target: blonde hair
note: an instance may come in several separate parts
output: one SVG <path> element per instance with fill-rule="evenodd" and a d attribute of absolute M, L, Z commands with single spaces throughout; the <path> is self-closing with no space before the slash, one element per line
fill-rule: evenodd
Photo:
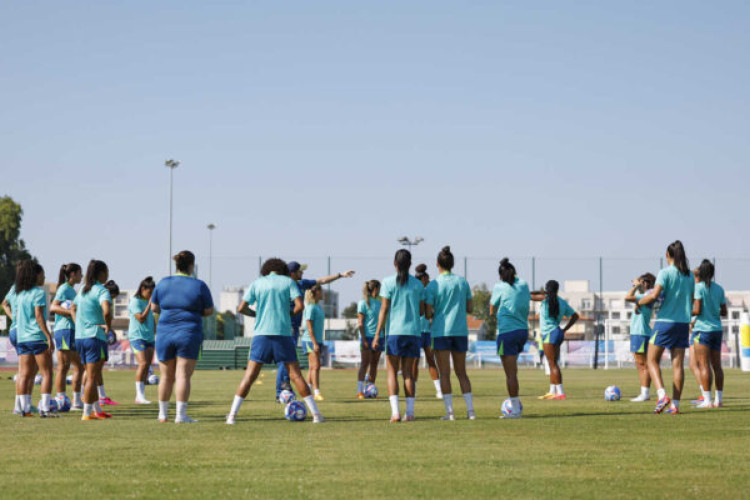
<path fill-rule="evenodd" d="M 379 289 L 381 285 L 378 280 L 371 280 L 365 282 L 363 289 L 363 298 L 368 309 L 370 308 L 370 300 L 372 297 L 372 293 L 375 289 Z"/>
<path fill-rule="evenodd" d="M 306 304 L 317 304 L 318 302 L 315 297 L 316 293 L 322 289 L 320 285 L 316 284 L 309 289 L 305 293 L 305 299 L 304 299 Z"/>

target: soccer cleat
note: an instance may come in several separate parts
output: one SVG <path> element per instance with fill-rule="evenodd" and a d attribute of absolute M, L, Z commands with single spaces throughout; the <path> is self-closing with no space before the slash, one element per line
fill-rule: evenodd
<path fill-rule="evenodd" d="M 139 404 L 144 405 L 152 404 L 152 402 L 145 399 L 136 398 L 135 400 L 135 404 Z"/>
<path fill-rule="evenodd" d="M 701 395 L 699 398 L 690 402 L 691 405 L 698 405 L 704 402 L 704 397 Z"/>
<path fill-rule="evenodd" d="M 411 422 L 415 420 L 415 416 L 413 415 L 407 414 L 403 417 L 402 422 Z"/>
<path fill-rule="evenodd" d="M 39 413 L 39 410 L 36 406 L 32 405 L 31 404 L 29 412 L 33 414 L 35 414 Z"/>
<path fill-rule="evenodd" d="M 362 392 L 358 392 L 356 398 L 359 400 L 364 400 L 365 398 L 364 394 Z"/>
<path fill-rule="evenodd" d="M 556 400 L 563 400 L 567 399 L 567 397 L 564 393 L 562 394 L 558 394 L 553 398 Z"/>
<path fill-rule="evenodd" d="M 186 415 L 186 416 L 182 417 L 178 417 L 175 419 L 175 423 L 178 424 L 191 424 L 196 423 L 199 421 L 193 419 Z"/>
<path fill-rule="evenodd" d="M 83 415 L 81 418 L 82 421 L 105 420 L 105 417 L 99 417 L 98 414 L 94 413 L 90 415 Z"/>
<path fill-rule="evenodd" d="M 34 415 L 30 412 L 23 412 L 19 414 L 22 417 L 33 417 Z"/>
<path fill-rule="evenodd" d="M 83 409 L 83 405 L 72 405 L 71 407 L 71 411 L 82 411 Z"/>
<path fill-rule="evenodd" d="M 659 399 L 655 408 L 654 411 L 655 414 L 659 414 L 663 412 L 667 409 L 671 403 L 671 399 L 667 396 L 665 395 L 664 397 Z"/>
<path fill-rule="evenodd" d="M 397 423 L 401 422 L 401 418 L 400 415 L 392 415 L 390 419 L 390 423 Z"/>
<path fill-rule="evenodd" d="M 700 404 L 696 405 L 695 406 L 696 409 L 708 409 L 713 408 L 713 404 L 709 401 L 705 401 Z"/>
<path fill-rule="evenodd" d="M 168 418 L 167 417 L 163 417 L 159 416 L 158 421 L 158 422 L 163 424 L 168 422 Z"/>
<path fill-rule="evenodd" d="M 112 418 L 112 415 L 108 413 L 101 411 L 103 412 L 95 412 L 92 414 L 96 416 L 99 418 L 103 419 L 107 419 Z"/>
<path fill-rule="evenodd" d="M 676 415 L 680 413 L 678 408 L 676 407 L 673 404 L 663 413 L 668 414 Z"/>
<path fill-rule="evenodd" d="M 100 398 L 99 401 L 100 405 L 107 405 L 116 406 L 121 404 L 119 403 L 114 401 L 108 397 L 104 397 L 106 398 Z"/>
<path fill-rule="evenodd" d="M 540 400 L 550 400 L 555 399 L 555 394 L 553 393 L 548 393 L 546 394 L 537 398 Z"/>
<path fill-rule="evenodd" d="M 317 401 L 324 401 L 324 398 L 322 394 L 317 394 L 315 395 L 314 396 L 314 400 Z"/>
<path fill-rule="evenodd" d="M 236 423 L 236 415 L 232 414 L 228 414 L 226 418 L 225 424 L 230 425 L 235 425 Z"/>
<path fill-rule="evenodd" d="M 721 408 L 723 407 L 723 403 L 721 402 L 714 402 L 712 406 L 715 408 Z"/>
<path fill-rule="evenodd" d="M 313 415 L 313 423 L 320 423 L 325 422 L 325 418 L 321 415 L 323 414 L 318 413 Z"/>
<path fill-rule="evenodd" d="M 41 410 L 39 413 L 40 418 L 58 418 L 61 416 L 55 411 L 47 411 Z"/>
<path fill-rule="evenodd" d="M 472 410 L 467 412 L 467 419 L 470 420 L 476 420 L 476 414 L 474 410 Z"/>
<path fill-rule="evenodd" d="M 640 395 L 636 397 L 631 399 L 630 401 L 633 402 L 640 402 L 649 401 L 650 399 L 650 397 L 642 395 Z"/>
<path fill-rule="evenodd" d="M 442 417 L 441 416 L 441 421 L 455 421 L 455 417 L 453 413 L 448 413 L 450 414 L 447 414 Z"/>

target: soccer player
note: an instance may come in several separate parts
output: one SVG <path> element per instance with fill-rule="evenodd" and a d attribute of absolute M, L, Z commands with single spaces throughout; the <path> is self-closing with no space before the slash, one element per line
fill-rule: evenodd
<path fill-rule="evenodd" d="M 16 302 L 15 285 L 12 285 L 10 289 L 4 298 L 2 305 L 6 315 L 11 319 L 9 331 L 9 341 L 13 348 L 17 351 L 17 326 L 16 313 L 17 309 Z M 19 405 L 19 398 L 16 398 L 16 403 L 13 413 L 19 415 L 24 415 L 24 406 L 27 400 L 31 413 L 39 412 L 37 408 L 31 404 L 34 384 L 34 379 L 38 371 L 38 367 L 34 359 L 32 372 L 29 378 L 24 397 Z M 16 269 L 17 274 L 20 263 L 19 263 Z M 19 365 L 19 375 L 20 373 L 20 363 Z"/>
<path fill-rule="evenodd" d="M 406 412 L 403 422 L 414 421 L 415 388 L 412 370 L 414 359 L 420 356 L 421 324 L 420 318 L 425 312 L 424 298 L 425 294 L 424 285 L 408 273 L 411 266 L 411 254 L 408 250 L 402 249 L 395 253 L 394 265 L 398 274 L 384 279 L 381 291 L 382 303 L 376 333 L 372 343 L 374 350 L 380 346 L 381 333 L 385 332 L 385 338 L 389 399 L 391 407 L 391 424 L 401 420 L 399 408 L 399 390 L 397 372 L 401 368 L 404 381 L 404 391 L 406 399 Z"/>
<path fill-rule="evenodd" d="M 319 303 L 322 299 L 322 290 L 321 286 L 317 284 L 305 292 L 305 301 L 306 305 L 303 314 L 304 322 L 304 333 L 302 337 L 302 342 L 303 350 L 307 355 L 309 364 L 307 382 L 313 389 L 315 402 L 324 400 L 320 390 L 321 348 L 324 336 L 324 330 L 325 314 Z"/>
<path fill-rule="evenodd" d="M 549 280 L 545 286 L 545 290 L 531 293 L 532 300 L 541 301 L 540 308 L 540 329 L 544 351 L 550 370 L 550 389 L 548 393 L 538 398 L 544 400 L 565 400 L 566 396 L 563 387 L 561 370 L 559 366 L 560 348 L 565 337 L 565 333 L 577 322 L 579 316 L 567 302 L 558 296 L 559 284 L 556 280 Z M 568 318 L 567 325 L 561 329 L 559 325 L 563 318 Z"/>
<path fill-rule="evenodd" d="M 440 273 L 436 279 L 429 283 L 426 294 L 427 315 L 432 317 L 432 344 L 440 374 L 439 380 L 446 413 L 442 420 L 455 421 L 450 377 L 451 359 L 467 408 L 467 418 L 475 421 L 476 415 L 474 409 L 471 383 L 466 371 L 466 353 L 468 349 L 468 329 L 467 314 L 473 312 L 472 292 L 466 280 L 462 277 L 453 274 L 454 258 L 449 246 L 445 246 L 437 256 L 437 266 Z"/>
<path fill-rule="evenodd" d="M 715 269 L 711 261 L 704 259 L 698 269 L 698 277 L 700 281 L 695 287 L 692 313 L 696 318 L 694 329 L 694 346 L 696 358 L 701 376 L 701 381 L 703 401 L 696 408 L 722 407 L 722 399 L 724 379 L 724 375 L 721 363 L 722 331 L 721 316 L 727 316 L 727 309 L 724 289 L 718 284 L 713 281 Z M 713 405 L 711 401 L 711 373 L 712 369 L 716 385 L 716 390 Z"/>
<path fill-rule="evenodd" d="M 91 260 L 87 267 L 84 279 L 84 284 L 81 290 L 74 300 L 71 310 L 76 332 L 76 349 L 86 372 L 86 378 L 84 382 L 83 401 L 84 405 L 82 420 L 87 421 L 111 418 L 110 414 L 103 411 L 97 396 L 97 385 L 102 384 L 102 369 L 107 358 L 107 332 L 111 331 L 111 327 L 113 316 L 113 305 L 110 293 L 102 284 L 108 281 L 109 271 L 105 262 L 98 260 Z"/>
<path fill-rule="evenodd" d="M 634 402 L 641 402 L 650 400 L 650 391 L 651 379 L 647 364 L 647 353 L 652 330 L 650 324 L 653 311 L 653 304 L 640 306 L 637 303 L 648 294 L 655 284 L 656 278 L 652 273 L 646 273 L 632 281 L 633 285 L 625 296 L 625 301 L 635 303 L 635 309 L 631 317 L 630 332 L 630 349 L 633 354 L 640 381 L 640 395 L 630 400 Z"/>
<path fill-rule="evenodd" d="M 365 380 L 369 374 L 369 383 L 375 384 L 379 360 L 384 349 L 381 344 L 377 349 L 373 349 L 372 344 L 376 332 L 381 306 L 379 297 L 381 285 L 377 279 L 365 282 L 363 290 L 363 299 L 359 301 L 357 308 L 359 330 L 361 338 L 361 362 L 358 374 L 357 398 L 361 400 L 365 398 L 364 394 Z"/>
<path fill-rule="evenodd" d="M 128 334 L 130 345 L 135 354 L 138 365 L 135 375 L 136 396 L 135 404 L 150 404 L 145 395 L 145 386 L 149 369 L 153 361 L 155 345 L 155 322 L 150 300 L 156 285 L 152 277 L 148 276 L 140 282 L 138 289 L 130 301 L 128 310 L 130 319 Z"/>
<path fill-rule="evenodd" d="M 185 250 L 174 256 L 176 274 L 162 279 L 155 288 L 151 297 L 151 309 L 154 314 L 159 314 L 158 327 L 159 334 L 156 338 L 155 347 L 160 367 L 159 402 L 158 422 L 167 423 L 169 404 L 174 387 L 176 390 L 176 424 L 197 423 L 186 414 L 191 388 L 191 380 L 197 361 L 200 356 L 203 339 L 203 317 L 211 316 L 214 312 L 214 306 L 210 291 L 205 282 L 193 277 L 195 266 L 195 256 L 192 252 Z"/>
<path fill-rule="evenodd" d="M 436 391 L 436 399 L 443 399 L 437 366 L 434 352 L 432 348 L 431 321 L 425 314 L 421 319 L 422 330 L 420 346 L 424 351 L 428 369 Z M 428 292 L 428 286 L 430 282 L 429 274 L 426 272 L 427 268 L 426 264 L 421 264 L 415 267 L 415 277 L 424 284 L 426 295 Z M 414 363 L 413 371 L 415 387 L 415 395 L 419 376 L 419 358 L 417 358 Z"/>
<path fill-rule="evenodd" d="M 350 270 L 344 272 L 318 279 L 303 279 L 303 274 L 307 267 L 295 261 L 290 261 L 287 266 L 289 270 L 289 276 L 297 284 L 299 295 L 303 298 L 305 292 L 313 286 L 317 284 L 322 286 L 333 282 L 341 278 L 348 278 L 354 275 L 354 271 Z M 283 390 L 292 390 L 289 374 L 285 363 L 278 363 L 277 379 L 276 384 L 276 400 L 278 401 L 279 394 Z M 297 314 L 293 314 L 291 323 L 292 334 L 296 346 L 298 340 L 303 319 L 301 311 Z M 295 308 L 292 303 L 291 308 Z"/>
<path fill-rule="evenodd" d="M 663 302 L 657 316 L 648 350 L 648 366 L 651 377 L 657 389 L 659 399 L 654 411 L 656 413 L 679 414 L 679 404 L 684 382 L 683 366 L 685 350 L 689 344 L 689 326 L 692 309 L 692 301 L 694 290 L 694 285 L 683 244 L 678 240 L 668 246 L 666 253 L 668 267 L 658 273 L 654 289 L 636 303 L 640 306 L 652 305 L 663 293 Z M 665 349 L 669 349 L 672 358 L 673 372 L 673 399 L 667 396 L 659 363 Z"/>
<path fill-rule="evenodd" d="M 30 376 L 34 377 L 34 363 L 38 366 L 42 376 L 41 391 L 42 395 L 39 411 L 40 418 L 57 417 L 57 412 L 50 411 L 50 403 L 52 384 L 52 354 L 54 350 L 53 338 L 47 327 L 46 320 L 46 295 L 43 289 L 45 274 L 42 266 L 27 259 L 18 266 L 15 282 L 15 294 L 17 342 L 16 348 L 19 358 L 19 375 L 16 385 L 16 406 L 23 405 L 21 415 L 30 417 L 30 395 L 27 395 Z"/>
<path fill-rule="evenodd" d="M 531 298 L 527 283 L 516 275 L 515 267 L 510 263 L 509 258 L 502 258 L 498 270 L 500 281 L 494 286 L 490 302 L 490 314 L 497 314 L 497 347 L 506 377 L 506 384 L 511 403 L 511 413 L 500 418 L 521 418 L 522 414 L 521 405 L 519 397 L 519 384 L 517 376 L 517 355 L 522 352 L 528 339 L 528 324 L 529 306 Z"/>
<path fill-rule="evenodd" d="M 55 321 L 53 329 L 55 343 L 58 355 L 58 368 L 55 379 L 56 392 L 56 399 L 60 408 L 65 403 L 66 395 L 67 373 L 72 363 L 75 368 L 73 378 L 73 398 L 71 410 L 82 410 L 81 388 L 83 373 L 83 368 L 75 347 L 75 327 L 71 315 L 71 309 L 72 303 L 76 296 L 75 285 L 81 283 L 82 277 L 82 267 L 75 263 L 63 264 L 59 272 L 57 289 L 50 308 L 51 312 L 55 314 Z"/>
<path fill-rule="evenodd" d="M 256 305 L 254 333 L 246 371 L 239 385 L 225 423 L 231 425 L 236 424 L 236 417 L 253 384 L 257 378 L 264 364 L 273 363 L 284 363 L 289 371 L 291 380 L 297 387 L 313 417 L 314 424 L 325 421 L 302 375 L 296 352 L 296 341 L 292 334 L 292 328 L 289 307 L 290 301 L 295 305 L 292 314 L 299 314 L 304 308 L 298 285 L 291 279 L 287 263 L 280 259 L 273 258 L 266 261 L 261 268 L 261 277 L 251 284 L 238 307 L 238 313 L 252 315 L 249 306 Z"/>

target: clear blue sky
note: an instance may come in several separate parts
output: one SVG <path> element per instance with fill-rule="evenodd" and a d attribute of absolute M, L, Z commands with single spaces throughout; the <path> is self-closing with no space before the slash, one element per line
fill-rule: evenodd
<path fill-rule="evenodd" d="M 710 3 L 694 1 L 646 3 L 588 2 L 158 2 L 4 2 L 0 6 L 0 159 L 3 193 L 13 196 L 25 208 L 23 238 L 52 275 L 63 261 L 104 258 L 123 287 L 133 287 L 142 276 L 166 272 L 168 156 L 183 161 L 175 176 L 175 249 L 192 248 L 198 255 L 202 277 L 207 278 L 208 222 L 215 223 L 214 287 L 248 283 L 257 274 L 257 255 L 278 255 L 310 261 L 312 276 L 326 272 L 323 256 L 381 256 L 381 260 L 334 260 L 334 271 L 355 266 L 361 274 L 341 288 L 345 301 L 354 299 L 362 279 L 388 275 L 396 237 L 420 235 L 427 239 L 416 255 L 431 264 L 440 246 L 450 242 L 456 254 L 492 258 L 470 264 L 470 281 L 495 281 L 495 261 L 504 255 L 552 257 L 650 257 L 651 261 L 608 262 L 605 289 L 622 288 L 630 275 L 656 268 L 668 242 L 682 238 L 695 265 L 702 256 L 741 257 L 747 256 L 750 131 L 749 5 L 745 2 Z M 595 261 L 549 261 L 537 270 L 537 279 L 590 277 Z M 718 271 L 730 288 L 750 288 L 750 261 L 733 261 L 732 273 Z"/>

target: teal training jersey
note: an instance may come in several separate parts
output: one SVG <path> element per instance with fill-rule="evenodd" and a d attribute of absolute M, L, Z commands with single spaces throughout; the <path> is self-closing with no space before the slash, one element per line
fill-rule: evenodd
<path fill-rule="evenodd" d="M 697 316 L 694 328 L 694 332 L 713 332 L 722 331 L 721 316 L 720 317 L 721 306 L 726 304 L 725 292 L 721 286 L 714 282 L 707 286 L 704 282 L 700 282 L 695 285 L 694 300 L 701 300 L 701 313 Z"/>
<path fill-rule="evenodd" d="M 662 286 L 663 290 L 663 302 L 657 316 L 657 321 L 681 323 L 689 323 L 692 311 L 692 303 L 694 292 L 694 279 L 692 274 L 685 275 L 679 272 L 673 264 L 658 273 L 656 284 Z"/>
<path fill-rule="evenodd" d="M 304 333 L 302 337 L 302 341 L 312 341 L 308 326 L 308 321 L 312 321 L 314 336 L 317 342 L 323 342 L 324 336 L 324 325 L 325 315 L 323 310 L 319 304 L 308 304 L 305 308 L 303 314 L 303 323 Z"/>
<path fill-rule="evenodd" d="M 431 333 L 433 337 L 458 336 L 468 336 L 467 309 L 467 302 L 472 299 L 472 293 L 467 281 L 463 277 L 450 273 L 442 273 L 428 285 L 427 303 L 433 306 L 434 310 Z"/>
<path fill-rule="evenodd" d="M 91 288 L 87 293 L 80 292 L 76 297 L 74 301 L 76 308 L 76 339 L 82 339 L 95 338 L 106 341 L 106 333 L 104 329 L 105 322 L 103 312 L 102 304 L 108 302 L 111 306 L 112 302 L 110 293 L 102 284 L 97 282 Z"/>
<path fill-rule="evenodd" d="M 630 336 L 645 336 L 650 337 L 652 334 L 652 330 L 650 324 L 653 312 L 653 303 L 646 306 L 640 306 L 635 310 L 634 310 L 631 318 L 630 331 Z M 649 293 L 650 291 L 646 293 L 636 293 L 635 297 L 638 302 Z"/>
<path fill-rule="evenodd" d="M 63 303 L 67 301 L 71 301 L 71 308 L 76 295 L 75 289 L 66 282 L 62 284 L 58 287 L 53 300 L 59 301 Z M 74 330 L 75 326 L 71 317 L 55 314 L 55 321 L 53 329 L 54 331 L 67 330 Z"/>
<path fill-rule="evenodd" d="M 369 298 L 369 304 L 364 300 L 359 301 L 357 309 L 358 314 L 362 314 L 364 317 L 364 328 L 366 337 L 374 337 L 375 335 L 378 323 L 381 306 L 380 300 L 376 298 Z"/>
<path fill-rule="evenodd" d="M 398 284 L 396 274 L 383 280 L 380 296 L 390 301 L 390 308 L 385 332 L 389 336 L 394 335 L 421 336 L 422 330 L 422 324 L 420 312 L 420 305 L 423 301 L 425 296 L 424 284 L 410 274 L 406 283 L 402 286 Z"/>
<path fill-rule="evenodd" d="M 544 299 L 540 306 L 540 326 L 541 334 L 545 336 L 552 332 L 556 328 L 558 327 L 563 318 L 572 316 L 575 312 L 573 308 L 563 299 L 558 297 L 559 307 L 559 312 L 557 316 L 552 317 L 549 312 L 549 299 Z"/>
<path fill-rule="evenodd" d="M 16 294 L 16 304 L 18 311 L 16 317 L 17 343 L 47 341 L 47 339 L 38 323 L 36 319 L 36 307 L 42 307 L 42 312 L 45 322 L 47 317 L 46 294 L 42 288 L 38 287 L 33 287 L 32 289 Z"/>
<path fill-rule="evenodd" d="M 300 296 L 299 288 L 291 278 L 273 273 L 253 281 L 242 299 L 250 305 L 257 304 L 256 311 L 256 319 L 254 331 L 255 335 L 276 336 L 292 336 L 292 331 L 290 311 L 290 303 Z"/>
<path fill-rule="evenodd" d="M 136 314 L 140 314 L 145 310 L 149 303 L 148 301 L 137 296 L 133 296 L 130 300 L 128 309 L 130 322 L 129 321 L 128 340 L 142 340 L 148 342 L 155 342 L 155 324 L 153 312 L 150 309 L 143 323 L 139 322 L 135 316 Z"/>
<path fill-rule="evenodd" d="M 12 315 L 11 316 L 11 322 L 9 330 L 12 330 L 16 325 L 17 310 L 16 301 L 15 285 L 12 285 L 10 289 L 7 293 L 4 299 L 10 306 Z"/>
<path fill-rule="evenodd" d="M 490 302 L 497 310 L 498 335 L 518 330 L 528 330 L 528 316 L 530 307 L 529 305 L 531 298 L 527 282 L 517 277 L 512 285 L 503 281 L 499 282 L 494 286 Z"/>

